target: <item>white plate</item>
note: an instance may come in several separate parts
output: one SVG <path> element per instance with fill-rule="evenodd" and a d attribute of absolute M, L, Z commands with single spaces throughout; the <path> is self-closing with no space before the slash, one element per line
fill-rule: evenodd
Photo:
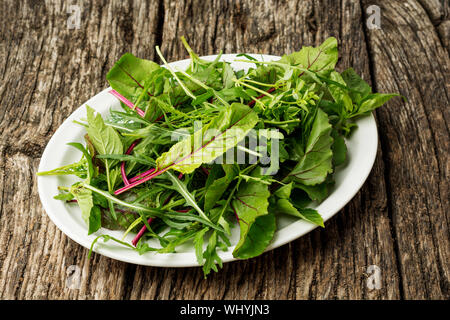
<path fill-rule="evenodd" d="M 358 120 L 358 128 L 347 142 L 349 162 L 344 168 L 339 168 L 335 174 L 336 183 L 328 198 L 316 207 L 326 222 L 351 200 L 361 187 L 369 175 L 375 159 L 377 150 L 377 130 L 374 117 L 371 115 Z M 50 170 L 80 160 L 81 152 L 65 144 L 69 142 L 83 142 L 84 128 L 72 122 L 86 117 L 85 105 L 87 104 L 106 117 L 110 108 L 119 108 L 119 101 L 113 96 L 107 92 L 110 87 L 91 98 L 68 117 L 58 129 L 50 140 L 43 153 L 38 171 Z M 99 234 L 108 234 L 121 239 L 123 231 L 113 231 L 102 228 L 97 233 L 90 235 L 76 204 L 68 204 L 52 198 L 58 193 L 58 186 L 69 186 L 78 179 L 71 176 L 38 176 L 38 191 L 44 208 L 50 218 L 60 230 L 73 240 L 85 247 L 90 248 L 92 242 Z M 105 256 L 126 262 L 144 265 L 168 267 L 179 267 L 198 266 L 192 245 L 186 244 L 179 248 L 176 253 L 166 254 L 159 254 L 151 252 L 141 255 L 129 248 L 124 247 L 112 241 L 105 243 L 101 239 L 95 247 L 94 251 Z M 267 251 L 276 248 L 298 238 L 317 227 L 305 221 L 283 217 L 278 220 L 278 229 L 272 242 Z M 236 54 L 224 54 L 221 59 L 232 63 L 234 69 L 247 69 L 251 64 L 240 62 L 234 62 Z M 224 262 L 235 260 L 232 255 L 232 247 L 226 252 L 218 252 Z M 276 56 L 262 55 L 252 55 L 255 59 L 267 61 L 280 59 Z M 171 63 L 170 66 L 185 69 L 189 63 L 189 59 Z M 233 247 L 237 242 L 239 233 L 238 228 L 234 228 L 231 239 Z M 134 235 L 129 234 L 125 240 L 130 243 Z M 208 60 L 213 60 L 217 56 L 201 57 Z"/>

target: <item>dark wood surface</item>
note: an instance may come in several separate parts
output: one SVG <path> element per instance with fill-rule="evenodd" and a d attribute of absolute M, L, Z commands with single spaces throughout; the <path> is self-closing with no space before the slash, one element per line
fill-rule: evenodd
<path fill-rule="evenodd" d="M 0 5 L 0 154 L 0 299 L 331 299 L 449 299 L 450 246 L 449 233 L 449 106 L 450 66 L 449 53 L 450 23 L 449 2 L 445 0 L 378 1 L 374 0 L 233 1 L 79 1 L 81 20 L 80 29 L 69 29 L 67 7 L 73 1 L 3 0 Z M 407 102 L 396 98 L 376 112 L 380 140 L 377 158 L 370 177 L 352 201 L 320 230 L 316 230 L 295 241 L 251 260 L 227 263 L 221 271 L 204 280 L 200 268 L 162 268 L 138 266 L 117 261 L 96 254 L 87 261 L 87 250 L 66 237 L 47 217 L 38 199 L 35 173 L 44 147 L 57 127 L 81 104 L 107 86 L 106 72 L 125 51 L 157 62 L 154 47 L 159 44 L 167 60 L 172 61 L 188 57 L 178 39 L 183 34 L 199 55 L 240 52 L 263 53 L 279 55 L 301 49 L 301 45 L 317 45 L 330 35 L 338 38 L 340 55 L 339 70 L 352 66 L 379 92 L 399 92 L 407 98 Z M 381 29 L 373 30 L 366 27 L 366 8 L 373 4 L 381 7 Z M 380 268 L 381 289 L 367 287 L 368 269 L 372 264 Z M 69 280 L 76 276 L 70 266 L 78 266 L 81 280 L 79 288 L 71 286 Z"/>

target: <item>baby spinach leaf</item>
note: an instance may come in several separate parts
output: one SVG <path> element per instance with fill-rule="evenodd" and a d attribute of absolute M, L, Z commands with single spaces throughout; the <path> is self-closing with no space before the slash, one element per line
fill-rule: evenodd
<path fill-rule="evenodd" d="M 292 178 L 296 181 L 306 185 L 315 185 L 324 181 L 328 174 L 332 172 L 332 152 L 331 147 L 333 140 L 330 135 L 332 128 L 328 121 L 328 116 L 320 108 L 318 111 L 313 122 L 311 132 L 307 141 L 305 152 L 301 159 L 291 172 L 288 177 Z"/>
<path fill-rule="evenodd" d="M 148 78 L 150 73 L 161 68 L 159 65 L 152 61 L 138 58 L 129 53 L 125 53 L 115 64 L 112 69 L 108 73 L 106 78 L 113 89 L 117 91 L 129 100 L 133 100 L 134 97 L 138 97 L 145 85 L 144 81 Z"/>
<path fill-rule="evenodd" d="M 276 230 L 276 219 L 273 213 L 269 212 L 268 214 L 261 216 L 257 217 L 254 222 L 251 226 L 244 241 L 241 246 L 238 250 L 234 252 L 234 256 L 241 259 L 247 259 L 252 258 L 259 255 L 263 253 L 272 240 Z"/>

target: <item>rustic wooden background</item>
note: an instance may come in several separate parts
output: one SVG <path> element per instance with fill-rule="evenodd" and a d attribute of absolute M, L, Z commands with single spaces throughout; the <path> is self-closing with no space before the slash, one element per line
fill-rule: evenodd
<path fill-rule="evenodd" d="M 7 299 L 405 299 L 449 299 L 449 255 L 449 89 L 450 69 L 449 54 L 450 24 L 449 1 L 442 0 L 379 1 L 375 0 L 231 1 L 222 0 L 208 1 L 77 1 L 2 0 L 0 7 L 0 155 L 0 298 Z M 302 45 L 316 45 L 331 35 L 338 38 L 340 49 L 339 70 L 352 66 L 379 92 L 399 92 L 409 100 L 395 99 L 376 112 L 380 141 L 377 159 L 369 179 L 354 199 L 321 230 L 317 230 L 291 243 L 251 260 L 229 263 L 220 272 L 204 280 L 200 268 L 159 268 L 138 266 L 120 262 L 98 255 L 88 262 L 86 250 L 60 232 L 45 214 L 38 198 L 35 173 L 45 145 L 59 125 L 81 104 L 107 86 L 106 72 L 125 51 L 157 61 L 154 46 L 158 44 L 169 61 L 185 58 L 186 54 L 178 39 L 184 34 L 199 55 L 240 52 L 280 54 L 300 49 Z M 381 30 L 368 30 L 366 8 L 374 3 L 381 7 Z M 380 266 L 381 290 L 366 287 L 367 269 L 371 265 Z M 67 28 L 68 8 L 73 3 L 81 7 L 81 24 L 79 29 Z M 72 289 L 67 286 L 67 278 L 75 276 L 71 264 L 80 267 L 81 287 Z"/>

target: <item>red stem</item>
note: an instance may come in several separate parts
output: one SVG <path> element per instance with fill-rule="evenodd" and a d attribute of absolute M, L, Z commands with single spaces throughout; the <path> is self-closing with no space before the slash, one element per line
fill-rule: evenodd
<path fill-rule="evenodd" d="M 127 178 L 126 173 L 125 166 L 125 162 L 124 160 L 121 164 L 121 175 L 125 185 L 129 185 L 130 183 Z M 134 148 L 140 141 L 140 139 L 137 139 L 132 143 L 128 149 L 125 154 L 128 155 L 131 153 Z"/>
<path fill-rule="evenodd" d="M 142 109 L 139 108 L 134 106 L 134 104 L 127 99 L 115 90 L 110 90 L 109 93 L 110 93 L 120 100 L 125 104 L 131 109 L 135 110 L 141 117 L 144 117 L 145 113 Z"/>
<path fill-rule="evenodd" d="M 140 230 L 133 240 L 132 239 L 132 243 L 135 247 L 139 240 L 147 230 L 147 228 L 145 224 L 144 225 Z M 150 218 L 147 220 L 149 225 L 150 224 L 151 224 L 153 220 L 153 218 Z"/>
<path fill-rule="evenodd" d="M 251 108 L 256 102 L 256 100 L 260 99 L 265 96 L 267 95 L 265 94 L 261 94 L 261 95 L 256 98 L 256 99 L 249 102 L 248 104 Z M 274 91 L 275 91 L 275 87 L 273 87 L 269 89 L 268 88 L 267 93 L 271 94 L 270 93 Z"/>
<path fill-rule="evenodd" d="M 147 228 L 145 224 L 144 225 L 140 230 L 133 240 L 132 239 L 132 243 L 135 247 L 137 243 L 147 230 Z M 182 209 L 180 210 L 175 211 L 177 212 L 184 213 L 189 211 L 191 209 Z M 150 218 L 147 220 L 149 225 L 152 223 L 153 219 L 154 218 Z"/>
<path fill-rule="evenodd" d="M 131 183 L 137 181 L 146 176 L 154 172 L 156 170 L 153 168 L 151 169 L 146 171 L 136 176 L 129 179 L 130 184 Z"/>

